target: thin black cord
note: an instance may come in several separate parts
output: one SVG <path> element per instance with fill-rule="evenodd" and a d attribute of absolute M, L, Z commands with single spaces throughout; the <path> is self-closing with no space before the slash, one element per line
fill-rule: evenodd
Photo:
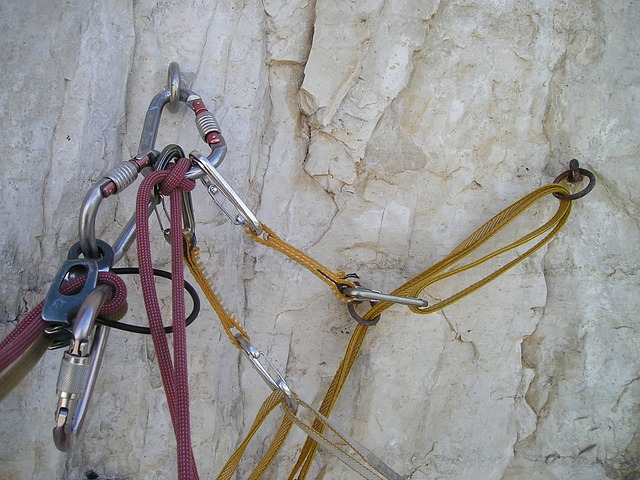
<path fill-rule="evenodd" d="M 151 332 L 149 327 L 145 327 L 129 324 L 122 322 L 99 318 L 95 321 L 102 325 L 112 328 L 132 333 L 149 335 Z M 184 287 L 191 298 L 193 306 L 191 312 L 185 319 L 186 326 L 189 326 L 198 316 L 200 309 L 200 299 L 194 287 L 185 280 Z M 123 268 L 112 268 L 112 272 L 120 275 L 139 274 L 139 268 L 135 267 L 125 267 Z M 161 277 L 170 280 L 172 277 L 170 272 L 157 269 L 153 269 L 153 275 Z M 172 333 L 173 329 L 171 325 L 164 328 L 165 333 Z"/>

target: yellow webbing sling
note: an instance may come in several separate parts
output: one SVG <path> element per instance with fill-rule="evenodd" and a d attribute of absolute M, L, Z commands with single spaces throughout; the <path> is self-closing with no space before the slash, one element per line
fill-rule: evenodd
<path fill-rule="evenodd" d="M 428 286 L 453 275 L 468 270 L 534 239 L 545 233 L 548 233 L 528 250 L 481 280 L 440 301 L 433 305 L 423 309 L 410 307 L 415 313 L 424 314 L 431 313 L 451 304 L 485 285 L 538 250 L 555 236 L 566 222 L 571 210 L 571 202 L 567 200 L 559 200 L 558 209 L 553 217 L 544 224 L 516 241 L 464 266 L 449 270 L 448 269 L 473 252 L 529 208 L 547 196 L 556 193 L 567 195 L 568 191 L 565 187 L 557 184 L 551 184 L 542 187 L 527 195 L 499 213 L 477 230 L 457 247 L 445 258 L 395 290 L 392 294 L 400 296 L 417 296 Z M 354 331 L 344 356 L 322 402 L 319 412 L 325 416 L 329 416 L 345 383 L 351 368 L 357 357 L 367 332 L 368 328 L 359 323 Z M 313 439 L 308 437 L 288 480 L 302 480 L 306 478 L 317 449 L 317 444 Z M 371 320 L 392 305 L 387 302 L 380 302 L 364 314 L 363 320 Z M 320 422 L 314 422 L 313 428 L 322 431 L 323 427 Z M 296 477 L 298 470 L 300 474 Z"/>

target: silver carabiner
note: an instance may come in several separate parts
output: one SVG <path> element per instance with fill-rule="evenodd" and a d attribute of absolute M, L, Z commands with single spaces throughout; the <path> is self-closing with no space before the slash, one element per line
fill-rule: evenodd
<path fill-rule="evenodd" d="M 235 333 L 235 337 L 254 367 L 263 379 L 269 386 L 273 390 L 280 390 L 284 395 L 287 406 L 291 412 L 296 413 L 298 408 L 298 404 L 292 392 L 288 386 L 284 378 L 265 355 L 265 354 L 252 345 L 246 337 L 240 333 Z M 277 380 L 269 373 L 259 360 L 262 356 L 277 376 Z"/>
<path fill-rule="evenodd" d="M 82 427 L 97 377 L 106 344 L 109 328 L 99 325 L 95 327 L 95 321 L 100 310 L 111 294 L 111 288 L 106 285 L 98 285 L 86 298 L 79 309 L 72 327 L 72 339 L 69 349 L 64 354 L 62 359 L 57 382 L 56 392 L 59 398 L 55 416 L 55 426 L 53 430 L 54 443 L 59 450 L 65 452 L 72 448 L 75 438 Z"/>
<path fill-rule="evenodd" d="M 191 246 L 195 246 L 197 242 L 195 230 L 195 217 L 191 192 L 186 191 L 182 191 L 182 205 L 183 233 L 191 237 Z M 176 145 L 168 145 L 163 151 L 154 166 L 154 170 L 165 170 L 171 161 L 176 161 L 184 157 L 184 153 L 180 147 Z M 154 201 L 156 214 L 161 228 L 167 241 L 170 242 L 170 228 L 165 228 L 160 215 L 158 212 L 157 205 L 162 204 L 163 210 L 170 224 L 170 217 L 166 210 L 164 202 L 157 187 L 154 194 Z M 198 171 L 203 175 L 205 173 Z"/>
<path fill-rule="evenodd" d="M 226 144 L 214 115 L 207 108 L 199 95 L 187 89 L 181 87 L 180 80 L 180 68 L 176 62 L 172 62 L 169 67 L 168 76 L 168 88 L 155 96 L 150 103 L 145 118 L 137 155 L 144 155 L 154 150 L 163 109 L 167 104 L 171 112 L 177 111 L 179 102 L 185 103 L 195 114 L 196 126 L 203 141 L 210 146 L 211 151 L 207 158 L 215 166 L 221 165 L 226 153 Z"/>
<path fill-rule="evenodd" d="M 103 199 L 122 190 L 134 182 L 140 173 L 146 174 L 151 171 L 157 152 L 154 150 L 162 114 L 164 107 L 169 105 L 169 110 L 177 109 L 177 105 L 181 102 L 186 104 L 194 112 L 196 125 L 201 137 L 212 150 L 206 158 L 212 165 L 217 166 L 223 161 L 227 150 L 226 144 L 216 120 L 212 113 L 208 111 L 201 97 L 188 89 L 182 88 L 179 80 L 180 72 L 178 64 L 174 62 L 169 67 L 167 89 L 157 94 L 150 103 L 146 114 L 136 157 L 118 166 L 108 173 L 90 189 L 84 199 L 79 220 L 79 238 L 81 251 L 85 258 L 99 259 L 100 255 L 96 240 L 95 223 L 99 207 Z M 122 258 L 135 239 L 135 215 L 130 219 L 113 245 L 115 264 Z M 205 174 L 201 171 L 192 172 L 191 178 L 200 178 Z M 153 212 L 155 205 L 149 204 L 149 215 Z"/>
<path fill-rule="evenodd" d="M 229 219 L 236 225 L 247 225 L 255 235 L 261 235 L 263 231 L 263 227 L 254 214 L 222 176 L 208 158 L 196 151 L 190 152 L 190 158 L 199 168 L 205 175 L 200 178 L 211 197 Z M 232 215 L 218 198 L 218 193 L 222 194 L 233 206 L 237 210 L 237 215 Z"/>

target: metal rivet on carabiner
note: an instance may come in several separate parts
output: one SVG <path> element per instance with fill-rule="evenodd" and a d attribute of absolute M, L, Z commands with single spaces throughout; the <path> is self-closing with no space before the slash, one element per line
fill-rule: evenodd
<path fill-rule="evenodd" d="M 566 194 L 555 193 L 552 195 L 561 200 L 575 200 L 583 197 L 589 193 L 594 187 L 596 183 L 596 179 L 594 174 L 588 170 L 579 167 L 579 163 L 577 159 L 572 159 L 569 165 L 569 169 L 554 179 L 553 183 L 558 183 L 564 180 L 566 180 L 573 184 L 579 183 L 583 180 L 583 176 L 586 176 L 589 180 L 588 185 L 582 190 L 573 194 L 565 195 Z"/>

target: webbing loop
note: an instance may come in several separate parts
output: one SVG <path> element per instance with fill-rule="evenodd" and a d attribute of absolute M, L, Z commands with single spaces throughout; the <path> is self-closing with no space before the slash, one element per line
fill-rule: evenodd
<path fill-rule="evenodd" d="M 429 286 L 444 279 L 471 269 L 507 252 L 525 244 L 548 232 L 548 234 L 526 251 L 482 279 L 443 300 L 424 308 L 416 307 L 409 307 L 414 313 L 425 314 L 431 313 L 441 309 L 472 293 L 493 280 L 538 250 L 552 239 L 567 221 L 571 210 L 571 201 L 560 199 L 558 209 L 553 217 L 541 226 L 513 242 L 466 265 L 448 270 L 451 267 L 475 251 L 527 210 L 548 195 L 557 193 L 568 194 L 568 190 L 563 185 L 551 184 L 539 188 L 522 198 L 496 215 L 465 240 L 446 257 L 442 260 L 394 291 L 393 295 L 416 297 Z M 376 305 L 372 310 L 388 308 L 381 305 Z"/>
<path fill-rule="evenodd" d="M 284 393 L 279 389 L 273 391 L 262 404 L 245 438 L 226 463 L 217 478 L 217 480 L 231 480 L 251 440 L 255 435 L 262 424 L 274 409 L 284 401 Z M 292 425 L 292 421 L 285 417 L 271 444 L 250 476 L 247 480 L 258 480 L 271 463 L 279 451 L 287 437 Z"/>
<path fill-rule="evenodd" d="M 454 249 L 447 257 L 392 292 L 392 295 L 416 297 L 428 286 L 438 281 L 479 265 L 499 255 L 531 241 L 546 233 L 546 235 L 525 252 L 481 280 L 437 303 L 426 308 L 410 307 L 413 312 L 422 314 L 431 313 L 451 304 L 485 285 L 538 250 L 552 239 L 567 221 L 571 208 L 571 201 L 560 199 L 558 209 L 553 217 L 541 226 L 514 242 L 462 267 L 447 270 L 482 245 L 530 207 L 552 193 L 569 194 L 568 190 L 563 185 L 551 184 L 542 187 L 527 195 L 499 213 L 486 223 Z M 343 358 L 326 393 L 319 410 L 325 417 L 329 416 L 345 383 L 351 369 L 359 353 L 368 329 L 364 324 L 357 324 Z M 306 478 L 318 447 L 317 442 L 310 435 L 305 443 L 288 480 L 302 480 Z M 370 321 L 390 307 L 392 303 L 382 301 L 378 303 L 363 315 L 364 321 Z M 321 433 L 325 427 L 317 418 L 312 425 L 313 430 Z"/>
<path fill-rule="evenodd" d="M 337 439 L 333 441 L 315 428 L 306 424 L 296 413 L 285 407 L 286 418 L 293 422 L 324 449 L 335 456 L 351 469 L 367 480 L 403 480 L 403 477 L 354 439 L 345 433 L 340 431 L 328 418 L 315 410 L 296 396 L 297 403 L 305 408 L 315 418 L 314 423 L 318 422 L 323 425 L 323 430 L 328 430 Z"/>
<path fill-rule="evenodd" d="M 234 329 L 245 338 L 250 340 L 249 336 L 233 314 L 227 311 L 215 290 L 213 282 L 207 274 L 206 268 L 199 257 L 199 247 L 193 245 L 192 240 L 192 236 L 188 234 L 183 234 L 184 256 L 184 260 L 192 275 L 201 288 L 205 296 L 216 313 L 226 334 L 233 345 L 239 349 L 243 349 L 235 335 Z"/>

